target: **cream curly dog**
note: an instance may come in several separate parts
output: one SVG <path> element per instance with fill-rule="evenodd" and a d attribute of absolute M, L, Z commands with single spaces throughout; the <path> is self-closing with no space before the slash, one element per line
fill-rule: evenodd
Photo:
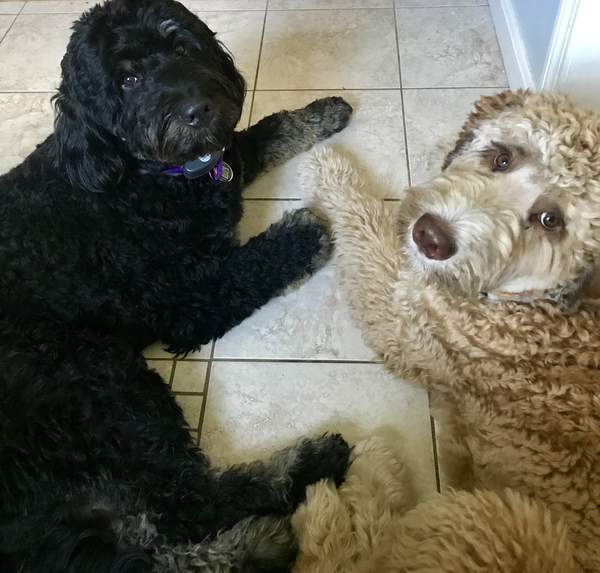
<path fill-rule="evenodd" d="M 574 573 L 578 571 L 564 521 L 554 522 L 547 508 L 510 490 L 497 494 L 490 491 L 451 493 L 436 497 L 409 511 L 410 490 L 404 464 L 381 439 L 371 439 L 357 444 L 345 483 L 338 490 L 332 481 L 322 481 L 308 488 L 306 502 L 298 510 L 293 519 L 294 530 L 299 540 L 300 552 L 293 573 L 473 573 Z"/>
<path fill-rule="evenodd" d="M 587 571 L 600 571 L 600 306 L 587 292 L 600 261 L 600 116 L 579 108 L 562 96 L 524 92 L 506 92 L 478 101 L 438 177 L 408 191 L 396 210 L 369 196 L 349 163 L 327 150 L 313 157 L 302 169 L 304 185 L 316 194 L 316 200 L 331 221 L 337 246 L 337 264 L 341 285 L 368 344 L 382 357 L 390 371 L 430 389 L 445 415 L 442 435 L 451 437 L 467 456 L 474 484 L 490 487 L 509 487 L 537 498 L 568 523 L 579 564 Z"/>

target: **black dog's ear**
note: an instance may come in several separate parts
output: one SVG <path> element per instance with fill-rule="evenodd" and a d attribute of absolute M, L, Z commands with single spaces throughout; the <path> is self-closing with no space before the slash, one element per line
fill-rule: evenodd
<path fill-rule="evenodd" d="M 97 6 L 75 24 L 74 31 L 61 64 L 62 72 L 62 81 L 55 99 L 56 110 L 55 129 L 59 167 L 66 173 L 73 187 L 95 192 L 102 192 L 120 180 L 125 168 L 125 161 L 120 138 L 113 131 L 120 103 L 102 55 L 111 37 L 110 22 L 107 13 L 91 14 L 96 11 L 100 12 L 105 7 Z"/>
<path fill-rule="evenodd" d="M 57 146 L 59 167 L 64 171 L 73 187 L 92 192 L 102 192 L 118 182 L 122 176 L 125 169 L 125 163 L 121 154 L 117 152 L 118 143 L 115 137 L 109 134 L 101 127 L 89 120 L 86 113 L 79 113 L 63 100 L 59 96 L 56 100 L 57 113 L 55 121 L 55 135 Z"/>

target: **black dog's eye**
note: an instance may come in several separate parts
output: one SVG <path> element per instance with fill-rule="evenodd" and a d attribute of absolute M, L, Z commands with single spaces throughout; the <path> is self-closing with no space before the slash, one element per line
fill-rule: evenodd
<path fill-rule="evenodd" d="M 124 89 L 130 89 L 136 86 L 141 80 L 141 78 L 137 76 L 132 74 L 133 75 L 127 75 L 122 78 L 121 83 L 121 87 Z"/>
<path fill-rule="evenodd" d="M 493 155 L 492 162 L 492 171 L 504 171 L 510 167 L 512 160 L 511 152 L 502 150 L 498 152 Z"/>
<path fill-rule="evenodd" d="M 187 54 L 188 52 L 187 48 L 183 45 L 177 45 L 175 49 L 175 53 L 180 56 L 188 55 Z"/>

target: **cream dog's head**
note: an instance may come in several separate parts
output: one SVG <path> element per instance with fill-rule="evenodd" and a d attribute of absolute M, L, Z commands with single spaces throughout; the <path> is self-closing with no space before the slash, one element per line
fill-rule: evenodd
<path fill-rule="evenodd" d="M 491 297 L 528 301 L 544 297 L 571 303 L 577 298 L 583 284 L 600 258 L 600 115 L 579 108 L 566 98 L 558 95 L 511 91 L 480 99 L 465 124 L 454 149 L 447 157 L 440 175 L 421 185 L 410 188 L 399 212 L 404 248 L 415 271 L 424 275 L 427 280 L 438 281 L 472 295 L 483 293 Z"/>

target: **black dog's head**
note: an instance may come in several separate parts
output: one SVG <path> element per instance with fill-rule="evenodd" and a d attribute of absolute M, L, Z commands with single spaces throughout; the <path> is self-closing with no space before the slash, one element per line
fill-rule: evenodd
<path fill-rule="evenodd" d="M 179 3 L 171 0 L 113 0 L 90 9 L 76 24 L 62 64 L 63 77 L 56 100 L 57 109 L 56 132 L 59 162 L 74 186 L 94 191 L 102 191 L 119 179 L 128 164 L 137 161 L 177 164 L 227 146 L 241 114 L 245 90 L 244 80 L 236 69 L 228 52 L 224 50 L 208 27 Z"/>

